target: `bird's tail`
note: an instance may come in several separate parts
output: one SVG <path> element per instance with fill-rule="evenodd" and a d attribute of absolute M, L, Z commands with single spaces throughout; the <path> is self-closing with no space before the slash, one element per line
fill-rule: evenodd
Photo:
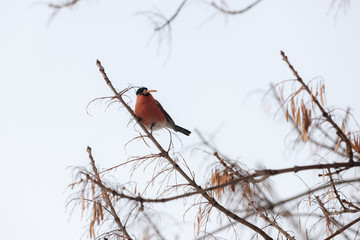
<path fill-rule="evenodd" d="M 177 125 L 175 125 L 175 129 L 174 130 L 182 133 L 188 136 L 189 136 L 191 132 L 188 130 Z"/>

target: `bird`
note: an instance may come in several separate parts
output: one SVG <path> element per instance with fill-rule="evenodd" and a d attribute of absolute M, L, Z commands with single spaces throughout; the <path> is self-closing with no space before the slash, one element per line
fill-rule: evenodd
<path fill-rule="evenodd" d="M 172 128 L 175 132 L 179 132 L 185 135 L 189 136 L 191 132 L 188 130 L 175 124 L 174 120 L 170 116 L 164 109 L 160 103 L 152 96 L 151 92 L 158 92 L 155 90 L 149 90 L 145 87 L 140 87 L 136 92 L 137 98 L 135 106 L 135 114 L 146 128 L 151 131 L 158 130 L 162 128 Z"/>

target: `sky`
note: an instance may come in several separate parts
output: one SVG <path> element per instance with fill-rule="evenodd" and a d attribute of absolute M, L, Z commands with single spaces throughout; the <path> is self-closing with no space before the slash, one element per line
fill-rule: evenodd
<path fill-rule="evenodd" d="M 268 98 L 261 104 L 264 95 L 270 85 L 294 77 L 280 56 L 280 50 L 284 51 L 305 81 L 321 76 L 325 81 L 328 105 L 342 108 L 351 107 L 355 118 L 359 119 L 360 55 L 360 2 L 351 1 L 348 7 L 338 9 L 339 0 L 331 7 L 333 1 L 265 0 L 253 9 L 239 16 L 224 16 L 218 13 L 204 1 L 191 1 L 171 25 L 171 35 L 154 33 L 152 23 L 142 12 L 159 10 L 166 16 L 170 16 L 180 2 L 160 0 L 156 1 L 81 1 L 74 8 L 62 10 L 52 18 L 52 10 L 42 1 L 15 0 L 4 3 L 0 9 L 0 107 L 1 111 L 0 146 L 2 173 L 0 177 L 1 189 L 0 210 L 2 216 L 0 220 L 1 238 L 9 240 L 25 239 L 79 239 L 85 232 L 85 223 L 76 211 L 72 217 L 65 206 L 71 193 L 66 187 L 73 181 L 71 167 L 88 165 L 86 146 L 92 146 L 96 162 L 103 168 L 117 164 L 138 151 L 149 151 L 141 142 L 133 143 L 125 150 L 124 145 L 136 135 L 128 113 L 118 105 L 107 106 L 106 102 L 98 102 L 89 106 L 87 114 L 86 106 L 94 98 L 112 94 L 102 78 L 95 63 L 99 58 L 116 89 L 123 89 L 130 84 L 158 90 L 154 95 L 178 124 L 192 131 L 198 130 L 211 139 L 214 145 L 228 156 L 238 159 L 252 169 L 260 164 L 268 168 L 282 168 L 312 161 L 291 154 L 291 143 L 285 140 L 290 129 L 282 118 L 272 117 L 277 107 Z M 199 137 L 194 133 L 189 137 L 181 136 L 177 147 L 180 151 L 199 143 Z M 189 163 L 201 178 L 206 159 L 196 155 Z M 235 9 L 247 6 L 229 0 L 228 5 Z M 166 144 L 166 132 L 159 131 L 157 136 Z M 135 92 L 130 92 L 131 106 L 135 105 Z"/>

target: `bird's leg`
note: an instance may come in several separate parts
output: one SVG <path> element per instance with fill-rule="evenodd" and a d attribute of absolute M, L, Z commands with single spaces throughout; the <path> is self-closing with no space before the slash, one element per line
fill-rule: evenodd
<path fill-rule="evenodd" d="M 141 122 L 142 124 L 143 120 L 141 117 L 137 117 L 136 119 L 139 124 Z"/>
<path fill-rule="evenodd" d="M 150 127 L 150 130 L 152 134 L 154 128 L 156 124 L 157 123 L 153 122 Z"/>
<path fill-rule="evenodd" d="M 144 125 L 144 122 L 142 118 L 141 117 L 137 117 L 136 119 L 139 125 L 139 123 L 140 123 Z M 150 131 L 151 129 L 151 133 L 152 133 L 152 129 L 155 123 L 154 122 L 151 126 Z"/>

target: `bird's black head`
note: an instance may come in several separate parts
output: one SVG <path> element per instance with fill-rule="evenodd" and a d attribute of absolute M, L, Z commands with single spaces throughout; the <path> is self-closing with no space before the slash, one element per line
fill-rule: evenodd
<path fill-rule="evenodd" d="M 136 93 L 136 95 L 138 95 L 149 96 L 150 94 L 150 92 L 156 92 L 156 90 L 149 90 L 145 87 L 142 87 L 138 89 Z"/>
<path fill-rule="evenodd" d="M 140 88 L 136 91 L 136 95 L 149 95 L 148 91 L 147 93 L 148 89 L 146 87 L 142 87 Z"/>

